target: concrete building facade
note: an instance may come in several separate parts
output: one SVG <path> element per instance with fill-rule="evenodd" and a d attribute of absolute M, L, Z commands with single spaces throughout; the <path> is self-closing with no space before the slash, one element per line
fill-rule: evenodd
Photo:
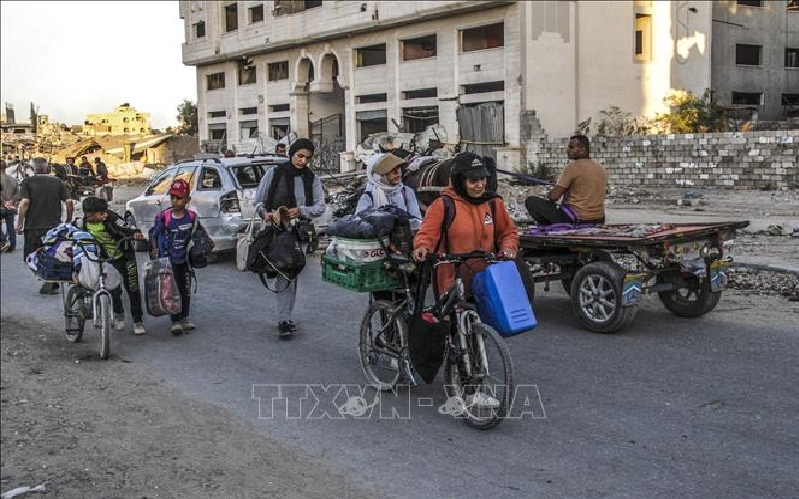
<path fill-rule="evenodd" d="M 701 1 L 426 1 L 248 1 L 228 2 L 181 0 L 179 13 L 185 24 L 184 63 L 197 67 L 198 128 L 201 141 L 235 142 L 261 136 L 278 137 L 290 130 L 301 136 L 313 136 L 329 121 L 337 121 L 343 150 L 350 152 L 369 134 L 384 131 L 417 132 L 436 122 L 446 129 L 446 142 L 495 155 L 501 167 L 516 168 L 525 156 L 524 144 L 533 136 L 564 137 L 574 132 L 579 123 L 614 105 L 638 117 L 667 111 L 662 99 L 675 88 L 700 94 L 711 85 L 711 41 L 716 5 Z"/>
<path fill-rule="evenodd" d="M 151 133 L 150 118 L 150 113 L 138 112 L 134 107 L 127 103 L 116 107 L 112 113 L 92 114 L 87 115 L 82 132 L 94 135 L 101 135 L 105 134 L 114 135 L 146 135 Z"/>

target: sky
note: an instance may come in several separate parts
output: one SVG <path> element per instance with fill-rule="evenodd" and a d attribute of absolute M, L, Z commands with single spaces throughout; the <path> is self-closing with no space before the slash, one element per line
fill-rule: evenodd
<path fill-rule="evenodd" d="M 128 102 L 140 112 L 151 112 L 151 127 L 162 129 L 177 124 L 177 106 L 186 98 L 196 103 L 195 68 L 182 65 L 181 45 L 184 41 L 184 23 L 180 18 L 178 1 L 4 1 L 0 3 L 0 101 L 13 104 L 17 121 L 29 121 L 30 101 L 39 107 L 39 113 L 48 115 L 50 120 L 67 125 L 82 124 L 87 114 L 112 112 L 115 106 Z"/>

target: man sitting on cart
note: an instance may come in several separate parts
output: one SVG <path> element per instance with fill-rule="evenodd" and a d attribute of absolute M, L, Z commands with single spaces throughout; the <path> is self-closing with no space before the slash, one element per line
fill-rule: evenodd
<path fill-rule="evenodd" d="M 604 200 L 607 182 L 607 173 L 604 167 L 589 157 L 589 139 L 584 135 L 573 135 L 569 141 L 567 151 L 568 158 L 573 161 L 566 166 L 556 184 L 547 197 L 531 196 L 526 199 L 525 205 L 530 216 L 540 225 L 550 225 L 555 223 L 586 224 L 600 225 L 605 223 Z M 560 205 L 556 203 L 562 196 L 563 200 Z"/>

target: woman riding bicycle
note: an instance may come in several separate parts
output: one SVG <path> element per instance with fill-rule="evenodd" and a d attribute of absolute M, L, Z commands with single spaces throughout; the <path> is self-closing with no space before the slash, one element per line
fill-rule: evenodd
<path fill-rule="evenodd" d="M 486 190 L 490 174 L 482 159 L 474 153 L 466 152 L 455 156 L 450 176 L 450 185 L 443 190 L 442 195 L 431 204 L 414 239 L 414 258 L 418 261 L 424 261 L 430 252 L 462 253 L 478 250 L 491 252 L 502 251 L 507 259 L 514 259 L 519 248 L 519 235 L 516 227 L 501 199 L 494 191 Z M 484 269 L 487 264 L 482 260 L 471 260 L 462 269 L 466 294 L 471 295 L 471 283 L 473 275 Z M 439 266 L 437 278 L 439 291 L 443 293 L 450 289 L 454 282 L 454 271 L 451 264 Z M 449 215 L 451 222 L 445 221 L 445 215 Z M 444 197 L 449 197 L 450 201 L 445 201 Z"/>

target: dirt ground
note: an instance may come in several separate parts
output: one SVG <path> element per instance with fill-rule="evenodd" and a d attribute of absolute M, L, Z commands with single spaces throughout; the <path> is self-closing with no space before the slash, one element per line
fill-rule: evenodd
<path fill-rule="evenodd" d="M 220 407 L 199 403 L 173 390 L 166 380 L 155 377 L 138 364 L 100 361 L 98 356 L 78 357 L 66 350 L 69 346 L 38 329 L 3 316 L 0 395 L 2 463 L 0 474 L 0 488 L 4 493 L 18 487 L 45 484 L 46 493 L 29 492 L 21 497 L 79 498 L 84 497 L 120 498 L 289 497 L 375 497 L 376 493 L 363 490 L 341 470 L 335 469 L 306 453 L 263 435 L 263 431 L 242 423 Z"/>

